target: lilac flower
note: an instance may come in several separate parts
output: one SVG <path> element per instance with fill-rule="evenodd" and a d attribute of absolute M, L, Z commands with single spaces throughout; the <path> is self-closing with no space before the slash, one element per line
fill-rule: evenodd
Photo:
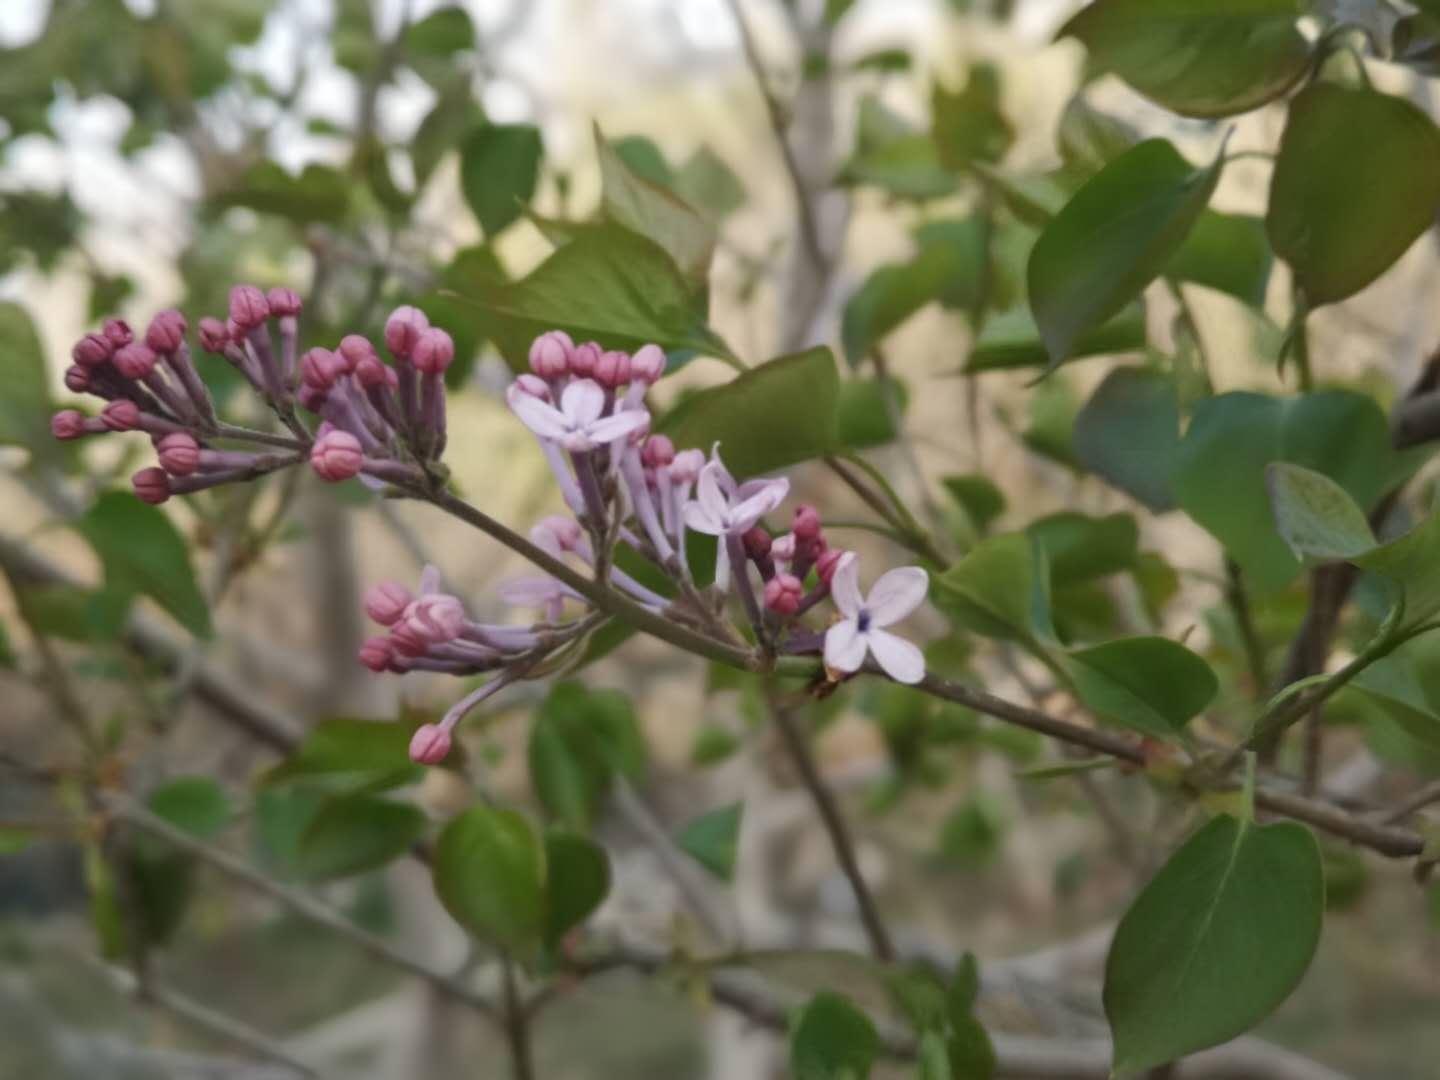
<path fill-rule="evenodd" d="M 853 553 L 846 553 L 836 565 L 831 582 L 832 596 L 843 618 L 828 628 L 825 636 L 824 661 L 829 668 L 848 674 L 860 669 L 868 652 L 893 680 L 909 684 L 918 683 L 924 676 L 924 658 L 919 647 L 883 629 L 900 621 L 924 601 L 928 588 L 928 574 L 918 566 L 891 569 L 877 580 L 866 597 L 861 596 L 858 585 L 858 561 Z"/>
<path fill-rule="evenodd" d="M 701 470 L 697 484 L 697 498 L 684 505 L 684 523 L 693 530 L 715 536 L 740 535 L 753 527 L 763 516 L 776 508 L 788 494 L 789 482 L 786 478 L 755 480 L 737 486 L 715 451 L 710 462 Z"/>
<path fill-rule="evenodd" d="M 543 439 L 551 440 L 573 453 L 587 452 L 622 439 L 646 427 L 650 421 L 649 413 L 642 409 L 632 409 L 609 416 L 602 416 L 606 405 L 605 390 L 591 379 L 580 379 L 570 383 L 561 393 L 559 409 L 523 391 L 512 391 L 508 396 L 511 408 L 526 426 Z"/>

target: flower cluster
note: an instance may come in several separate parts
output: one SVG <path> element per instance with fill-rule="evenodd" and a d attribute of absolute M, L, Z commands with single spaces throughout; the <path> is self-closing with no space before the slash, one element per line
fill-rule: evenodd
<path fill-rule="evenodd" d="M 346 335 L 335 350 L 318 347 L 299 353 L 300 297 L 289 289 L 238 285 L 230 291 L 228 319 L 202 318 L 197 329 L 201 350 L 234 366 L 279 420 L 285 431 L 256 430 L 224 422 L 191 353 L 185 316 L 171 309 L 154 316 L 142 339 L 122 320 L 113 318 L 75 344 L 64 381 L 71 391 L 94 395 L 106 403 L 97 417 L 69 408 L 52 416 L 52 433 L 61 440 L 135 429 L 150 434 L 159 464 L 137 471 L 132 480 L 136 495 L 149 503 L 263 475 L 308 460 L 317 476 L 332 483 L 360 476 L 372 484 L 417 484 L 436 463 L 445 446 L 445 372 L 454 359 L 453 341 L 414 307 L 400 307 L 385 326 L 385 345 L 394 362 L 386 364 L 368 338 Z M 297 413 L 296 405 L 319 422 L 313 425 Z M 220 448 L 219 443 L 242 444 L 248 449 Z"/>
<path fill-rule="evenodd" d="M 530 372 L 516 378 L 506 393 L 511 410 L 535 435 L 570 514 L 545 518 L 531 530 L 530 539 L 541 551 L 586 573 L 636 605 L 728 644 L 736 640 L 735 627 L 725 618 L 727 597 L 737 596 L 756 647 L 770 654 L 821 654 L 834 680 L 862 669 L 869 656 L 891 679 L 912 684 L 924 676 L 921 650 L 886 629 L 922 604 L 928 589 L 928 575 L 917 566 L 891 570 L 877 581 L 867 597 L 860 594 L 857 555 L 829 545 L 818 510 L 805 504 L 794 509 L 789 531 L 777 536 L 765 523 L 790 494 L 786 478 L 734 479 L 715 448 L 677 450 L 665 434 L 653 433 L 644 395 L 665 370 L 665 355 L 652 344 L 631 354 L 573 341 L 559 330 L 538 337 L 530 350 Z M 470 621 L 459 598 L 440 592 L 435 575 L 427 570 L 417 597 L 394 582 L 375 587 L 366 598 L 367 613 L 388 632 L 365 643 L 360 659 L 374 671 L 422 670 L 495 676 L 450 709 L 441 723 L 420 728 L 411 744 L 412 759 L 433 765 L 448 754 L 454 725 L 478 703 L 582 635 L 602 617 L 581 594 L 550 574 L 507 581 L 498 592 L 503 603 L 541 611 L 545 621 L 522 626 L 489 626 Z M 687 550 L 691 532 L 715 538 L 714 580 L 702 586 L 688 565 Z M 615 550 L 622 545 L 645 561 L 668 585 L 662 594 L 614 565 Z M 829 598 L 837 612 L 823 630 L 806 622 L 810 612 Z M 577 605 L 583 616 L 562 623 L 566 609 Z"/>

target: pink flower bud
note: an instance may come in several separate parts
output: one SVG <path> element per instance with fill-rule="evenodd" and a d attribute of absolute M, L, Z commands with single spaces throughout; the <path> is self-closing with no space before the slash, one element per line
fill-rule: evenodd
<path fill-rule="evenodd" d="M 113 358 L 113 364 L 122 376 L 131 379 L 142 379 L 153 371 L 157 358 L 153 350 L 143 343 L 135 342 L 118 349 Z"/>
<path fill-rule="evenodd" d="M 145 342 L 148 347 L 159 353 L 171 353 L 177 350 L 183 342 L 188 326 L 185 317 L 178 310 L 168 309 L 158 313 L 152 318 L 146 333 Z"/>
<path fill-rule="evenodd" d="M 90 387 L 90 377 L 86 368 L 78 364 L 73 364 L 67 368 L 64 374 L 64 384 L 72 393 L 86 393 Z"/>
<path fill-rule="evenodd" d="M 384 673 L 390 666 L 393 655 L 393 646 L 389 639 L 383 636 L 376 636 L 368 639 L 363 643 L 357 654 L 360 663 L 375 673 Z"/>
<path fill-rule="evenodd" d="M 798 540 L 811 541 L 817 538 L 821 531 L 821 520 L 818 511 L 812 506 L 808 504 L 802 504 L 795 509 L 792 524 L 792 531 Z"/>
<path fill-rule="evenodd" d="M 356 334 L 350 334 L 342 338 L 336 351 L 346 362 L 349 372 L 356 372 L 361 362 L 372 358 L 376 363 L 380 362 L 373 344 L 364 336 Z"/>
<path fill-rule="evenodd" d="M 669 465 L 674 461 L 676 454 L 673 442 L 666 435 L 658 434 L 649 437 L 646 441 L 641 452 L 642 463 L 648 468 L 659 468 Z"/>
<path fill-rule="evenodd" d="M 767 609 L 781 615 L 787 616 L 792 615 L 797 611 L 803 597 L 803 586 L 799 579 L 790 574 L 778 573 L 764 584 L 764 604 Z"/>
<path fill-rule="evenodd" d="M 359 473 L 363 463 L 363 452 L 359 440 L 349 432 L 338 429 L 331 429 L 317 439 L 311 450 L 310 462 L 315 472 L 321 479 L 332 483 L 351 479 Z"/>
<path fill-rule="evenodd" d="M 316 387 L 302 381 L 296 392 L 296 400 L 302 408 L 312 413 L 319 414 L 327 398 L 327 391 Z"/>
<path fill-rule="evenodd" d="M 359 359 L 355 368 L 355 376 L 362 386 L 367 388 L 387 385 L 390 380 L 391 369 L 372 353 Z"/>
<path fill-rule="evenodd" d="M 670 473 L 673 481 L 680 484 L 694 483 L 705 463 L 705 454 L 701 451 L 694 448 L 677 452 L 670 466 Z"/>
<path fill-rule="evenodd" d="M 527 373 L 518 375 L 513 385 L 518 391 L 548 402 L 551 398 L 550 388 L 543 378 L 532 374 Z"/>
<path fill-rule="evenodd" d="M 133 332 L 126 321 L 118 318 L 110 318 L 105 321 L 102 327 L 102 334 L 112 347 L 118 349 L 131 343 L 134 339 Z"/>
<path fill-rule="evenodd" d="M 414 657 L 423 655 L 428 649 L 430 643 L 403 619 L 391 628 L 389 641 L 395 653 L 403 656 Z"/>
<path fill-rule="evenodd" d="M 208 352 L 218 354 L 223 352 L 231 339 L 225 323 L 215 317 L 203 317 L 198 324 L 199 340 L 203 348 Z"/>
<path fill-rule="evenodd" d="M 298 294 L 289 288 L 277 286 L 270 289 L 266 295 L 266 301 L 270 314 L 275 317 L 294 317 L 300 315 L 302 308 L 302 301 Z"/>
<path fill-rule="evenodd" d="M 403 623 L 416 637 L 428 644 L 439 644 L 451 641 L 458 637 L 463 629 L 466 619 L 464 609 L 460 600 L 452 595 L 441 593 L 432 593 L 416 599 L 404 610 Z"/>
<path fill-rule="evenodd" d="M 794 559 L 797 545 L 796 538 L 793 533 L 787 533 L 772 539 L 770 554 L 774 559 L 784 562 L 789 562 Z"/>
<path fill-rule="evenodd" d="M 138 426 L 140 415 L 140 408 L 134 401 L 127 398 L 121 398 L 107 403 L 101 414 L 101 419 L 110 431 L 132 431 Z"/>
<path fill-rule="evenodd" d="M 423 312 L 412 306 L 406 305 L 398 308 L 390 315 L 385 327 L 385 339 L 388 350 L 396 357 L 409 358 L 422 332 L 429 327 L 428 319 Z"/>
<path fill-rule="evenodd" d="M 816 574 L 822 582 L 829 585 L 841 560 L 847 553 L 844 549 L 830 548 L 821 554 L 816 563 Z"/>
<path fill-rule="evenodd" d="M 229 296 L 229 317 L 237 328 L 243 332 L 248 331 L 263 324 L 270 317 L 270 309 L 265 295 L 258 287 L 251 285 L 236 285 L 231 290 Z"/>
<path fill-rule="evenodd" d="M 132 478 L 132 486 L 137 497 L 150 505 L 158 505 L 167 501 L 171 494 L 169 477 L 163 469 L 158 467 L 148 467 L 135 473 Z"/>
<path fill-rule="evenodd" d="M 542 379 L 551 380 L 564 377 L 571 369 L 571 357 L 575 349 L 572 339 L 564 331 L 554 330 L 544 333 L 535 339 L 529 351 L 529 361 L 532 371 Z"/>
<path fill-rule="evenodd" d="M 187 476 L 195 472 L 199 464 L 200 450 L 198 443 L 191 435 L 185 432 L 175 432 L 161 437 L 156 447 L 160 465 L 168 473 L 174 476 Z"/>
<path fill-rule="evenodd" d="M 571 352 L 569 364 L 570 373 L 580 378 L 588 378 L 593 376 L 598 361 L 603 351 L 597 343 L 591 341 L 576 346 Z"/>
<path fill-rule="evenodd" d="M 656 382 L 663 374 L 667 365 L 666 355 L 656 344 L 645 344 L 630 359 L 630 374 L 632 379 L 649 384 Z"/>
<path fill-rule="evenodd" d="M 317 347 L 309 350 L 302 357 L 300 366 L 302 380 L 305 385 L 320 390 L 329 389 L 337 379 L 346 374 L 348 369 L 345 359 L 327 349 Z"/>
<path fill-rule="evenodd" d="M 763 527 L 756 525 L 744 533 L 741 538 L 746 555 L 752 559 L 764 558 L 770 554 L 772 546 L 772 539 L 770 535 Z"/>
<path fill-rule="evenodd" d="M 438 724 L 425 724 L 415 730 L 409 746 L 409 755 L 412 761 L 426 765 L 437 765 L 445 759 L 452 747 L 452 738 L 448 730 Z"/>
<path fill-rule="evenodd" d="M 95 367 L 107 361 L 114 352 L 115 346 L 107 337 L 98 333 L 88 333 L 73 346 L 71 356 L 76 364 L 85 368 Z"/>
<path fill-rule="evenodd" d="M 398 622 L 414 598 L 408 589 L 402 584 L 392 581 L 380 583 L 370 588 L 365 595 L 364 606 L 366 613 L 372 620 L 381 625 L 390 626 Z"/>
<path fill-rule="evenodd" d="M 574 519 L 558 515 L 552 515 L 544 518 L 537 524 L 536 528 L 544 531 L 554 538 L 556 544 L 562 551 L 573 551 L 579 546 L 584 535 L 581 526 Z"/>
<path fill-rule="evenodd" d="M 628 354 L 617 350 L 603 352 L 596 362 L 594 370 L 594 379 L 606 388 L 615 389 L 630 382 L 630 358 Z"/>
<path fill-rule="evenodd" d="M 442 329 L 431 327 L 420 332 L 412 351 L 412 361 L 420 372 L 427 374 L 443 374 L 454 360 L 454 343 L 450 335 Z"/>
<path fill-rule="evenodd" d="M 58 440 L 66 441 L 76 439 L 85 434 L 85 418 L 78 410 L 62 410 L 54 414 L 51 418 L 50 428 L 53 436 Z"/>

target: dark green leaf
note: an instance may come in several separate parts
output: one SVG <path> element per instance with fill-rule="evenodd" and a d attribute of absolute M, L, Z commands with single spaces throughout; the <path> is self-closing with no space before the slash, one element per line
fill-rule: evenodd
<path fill-rule="evenodd" d="M 413 731 L 398 723 L 343 718 L 324 720 L 308 733 L 303 743 L 288 759 L 267 772 L 262 780 L 265 785 L 273 785 L 302 778 L 351 773 L 358 778 L 396 774 L 417 778 L 421 769 L 409 760 L 408 747 Z"/>
<path fill-rule="evenodd" d="M 133 594 L 126 588 L 87 589 L 68 585 L 24 586 L 18 594 L 26 619 L 37 633 L 66 640 L 93 643 L 113 641 L 123 628 L 128 615 Z"/>
<path fill-rule="evenodd" d="M 1440 715 L 1430 701 L 1419 675 L 1415 646 L 1418 642 L 1401 647 L 1396 652 L 1370 663 L 1351 683 L 1352 689 L 1363 694 L 1376 704 L 1399 725 L 1410 738 L 1431 749 L 1440 750 Z"/>
<path fill-rule="evenodd" d="M 1070 669 L 1078 694 L 1087 706 L 1103 718 L 1162 739 L 1170 739 L 1212 702 L 1219 689 L 1219 680 L 1206 662 L 1180 644 L 1161 637 L 1133 637 L 1070 652 Z"/>
<path fill-rule="evenodd" d="M 1129 125 L 1092 107 L 1081 92 L 1077 92 L 1070 100 L 1062 113 L 1057 133 L 1058 148 L 1062 157 L 1070 167 L 1091 176 L 1141 141 L 1139 133 Z"/>
<path fill-rule="evenodd" d="M 349 876 L 380 867 L 407 853 L 424 831 L 427 817 L 414 806 L 368 795 L 349 795 L 330 800 L 319 810 L 301 836 L 298 849 L 300 874 L 308 880 L 319 881 Z"/>
<path fill-rule="evenodd" d="M 863 1080 L 868 1077 L 879 1048 L 879 1037 L 871 1020 L 845 998 L 835 993 L 823 992 L 813 997 L 798 1016 L 791 1038 L 790 1067 L 794 1080 Z"/>
<path fill-rule="evenodd" d="M 597 126 L 595 136 L 602 178 L 602 213 L 617 224 L 649 239 L 665 250 L 692 286 L 701 290 L 707 278 L 716 240 L 715 227 L 671 190 L 636 172 L 604 139 Z"/>
<path fill-rule="evenodd" d="M 345 219 L 349 209 L 350 185 L 345 176 L 334 168 L 317 164 L 306 166 L 299 176 L 293 176 L 273 161 L 263 161 L 252 167 L 234 188 L 216 195 L 210 202 L 217 207 L 239 206 L 281 217 L 302 225 L 314 223 L 338 224 Z"/>
<path fill-rule="evenodd" d="M 902 417 L 908 404 L 909 395 L 905 385 L 895 378 L 884 379 L 850 379 L 842 383 L 837 408 L 837 438 L 842 446 L 852 449 L 864 449 L 883 445 L 892 441 L 898 433 L 896 420 Z"/>
<path fill-rule="evenodd" d="M 937 82 L 932 89 L 932 134 L 941 164 L 946 169 L 957 171 L 966 169 L 976 162 L 998 162 L 1014 140 L 1014 131 L 1001 110 L 999 73 L 994 66 L 981 63 L 972 68 L 966 86 L 960 92 L 952 92 Z"/>
<path fill-rule="evenodd" d="M 466 133 L 484 124 L 484 114 L 474 100 L 469 74 L 452 79 L 441 88 L 437 101 L 421 122 L 410 144 L 410 151 L 415 173 L 417 189 L 423 187 L 444 155 L 456 147 Z"/>
<path fill-rule="evenodd" d="M 712 873 L 726 882 L 731 881 L 737 850 L 744 803 L 737 802 L 702 815 L 690 821 L 681 829 L 676 838 L 677 845 L 693 857 Z"/>
<path fill-rule="evenodd" d="M 953 257 L 950 273 L 937 298 L 945 308 L 971 313 L 986 297 L 986 266 L 988 258 L 987 247 L 993 228 L 982 216 L 977 214 L 965 218 L 930 220 L 914 230 L 914 237 L 920 248 L 943 247 L 950 249 Z"/>
<path fill-rule="evenodd" d="M 1300 466 L 1277 462 L 1266 468 L 1267 487 L 1278 531 L 1298 559 L 1324 562 L 1349 559 L 1369 551 L 1377 544 L 1365 514 L 1346 491 L 1327 476 Z"/>
<path fill-rule="evenodd" d="M 1166 265 L 1164 272 L 1167 277 L 1179 281 L 1188 281 L 1224 292 L 1256 308 L 1263 308 L 1273 260 L 1264 220 L 1254 216 L 1224 214 L 1207 209 L 1199 217 L 1182 245 Z"/>
<path fill-rule="evenodd" d="M 546 880 L 546 913 L 544 933 L 545 944 L 553 949 L 568 931 L 581 923 L 601 905 L 610 888 L 610 867 L 604 850 L 584 836 L 552 828 L 545 836 Z"/>
<path fill-rule="evenodd" d="M 1138 554 L 1138 528 L 1134 518 L 1125 512 L 1095 518 L 1075 512 L 1062 512 L 1039 519 L 1027 526 L 1026 532 L 1037 541 L 1048 559 L 1051 585 L 1059 588 L 1115 573 L 1133 567 Z"/>
<path fill-rule="evenodd" d="M 191 776 L 173 779 L 151 792 L 147 800 L 150 810 L 173 825 L 203 839 L 211 837 L 222 830 L 229 821 L 231 813 L 230 801 L 218 783 L 209 777 Z"/>
<path fill-rule="evenodd" d="M 540 944 L 545 925 L 544 851 L 527 819 L 512 811 L 478 805 L 453 819 L 440 835 L 434 859 L 434 879 L 437 894 L 451 915 L 472 932 L 499 945 L 525 953 Z"/>
<path fill-rule="evenodd" d="M 458 7 L 446 7 L 435 11 L 409 26 L 404 36 L 404 48 L 410 59 L 450 59 L 454 53 L 475 48 L 475 31 L 469 15 Z"/>
<path fill-rule="evenodd" d="M 964 367 L 966 373 L 1049 365 L 1050 358 L 1034 317 L 1027 306 L 1004 312 L 987 319 Z M 1070 345 L 1070 359 L 1138 352 L 1146 345 L 1145 309 L 1142 303 L 1136 302 L 1127 306 L 1103 325 L 1083 332 Z"/>
<path fill-rule="evenodd" d="M 1119 926 L 1106 965 L 1104 1004 L 1115 1041 L 1115 1071 L 1127 1074 L 1169 1062 L 1242 1034 L 1264 1018 L 1290 994 L 1308 967 L 1319 940 L 1324 903 L 1323 870 L 1318 846 L 1306 827 L 1292 823 L 1258 826 L 1221 816 L 1210 822 L 1176 852 L 1130 907 Z"/>
<path fill-rule="evenodd" d="M 0 443 L 29 447 L 42 454 L 53 453 L 55 443 L 48 426 L 52 409 L 44 350 L 29 315 L 21 305 L 10 302 L 0 302 L 0 351 L 4 354 L 5 390 L 0 396 Z"/>
<path fill-rule="evenodd" d="M 933 595 L 936 604 L 966 627 L 990 637 L 1033 644 L 1051 636 L 1049 626 L 1047 567 L 1038 543 L 1026 533 L 1011 533 L 985 539 L 935 580 Z"/>
<path fill-rule="evenodd" d="M 543 149 L 539 130 L 531 125 L 498 125 L 488 124 L 477 129 L 466 138 L 461 148 L 461 186 L 465 199 L 489 239 L 517 219 L 533 196 L 538 182 Z"/>
<path fill-rule="evenodd" d="M 961 260 L 962 254 L 955 245 L 935 243 L 923 247 L 910 262 L 886 265 L 874 271 L 848 300 L 843 313 L 842 336 L 846 358 L 852 368 L 857 368 L 884 338 L 927 304 L 940 299 L 948 293 L 955 279 L 967 271 Z"/>
<path fill-rule="evenodd" d="M 1125 366 L 1111 371 L 1076 417 L 1071 448 L 1078 463 L 1158 513 L 1175 507 L 1171 478 L 1180 444 L 1178 398 L 1173 377 L 1159 371 Z"/>

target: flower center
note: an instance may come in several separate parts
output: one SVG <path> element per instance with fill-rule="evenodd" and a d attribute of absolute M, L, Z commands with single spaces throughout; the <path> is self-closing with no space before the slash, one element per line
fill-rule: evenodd
<path fill-rule="evenodd" d="M 868 610 L 862 608 L 857 615 L 857 628 L 860 633 L 867 633 L 871 626 L 871 616 Z"/>

